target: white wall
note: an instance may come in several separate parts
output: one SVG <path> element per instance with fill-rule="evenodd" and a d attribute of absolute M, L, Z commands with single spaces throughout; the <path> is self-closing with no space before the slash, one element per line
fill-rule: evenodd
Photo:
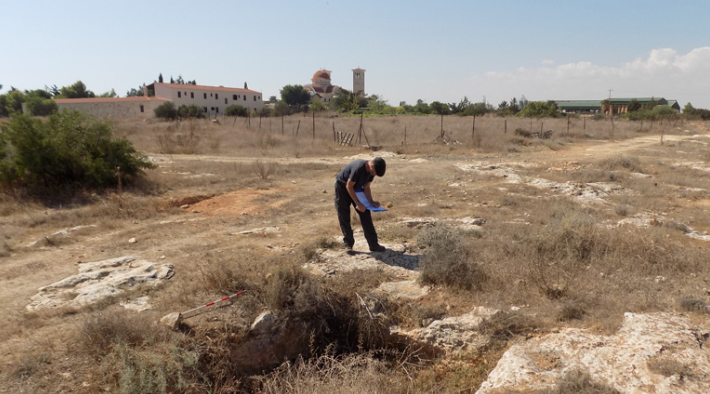
<path fill-rule="evenodd" d="M 182 105 L 194 105 L 205 108 L 206 106 L 208 115 L 224 115 L 226 108 L 232 105 L 240 105 L 249 110 L 261 110 L 264 105 L 261 93 L 247 89 L 216 87 L 203 86 L 199 85 L 155 83 L 155 96 L 160 98 L 172 100 L 177 109 Z"/>

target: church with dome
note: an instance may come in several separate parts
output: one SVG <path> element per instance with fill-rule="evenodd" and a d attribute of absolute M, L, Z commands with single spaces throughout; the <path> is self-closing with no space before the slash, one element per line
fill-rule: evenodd
<path fill-rule="evenodd" d="M 313 99 L 317 99 L 325 103 L 330 102 L 334 96 L 341 88 L 331 83 L 331 70 L 321 69 L 314 73 L 310 85 L 304 85 L 304 89 L 310 93 Z M 364 82 L 364 76 L 365 70 L 360 68 L 352 69 L 353 73 L 353 92 L 361 95 L 365 95 Z"/>

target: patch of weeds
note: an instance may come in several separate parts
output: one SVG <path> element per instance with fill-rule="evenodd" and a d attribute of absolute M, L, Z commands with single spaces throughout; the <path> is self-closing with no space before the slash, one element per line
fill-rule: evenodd
<path fill-rule="evenodd" d="M 568 371 L 558 380 L 554 389 L 547 392 L 550 394 L 621 394 L 621 392 L 614 388 L 598 381 L 594 381 L 588 372 L 578 369 L 573 369 Z"/>
<path fill-rule="evenodd" d="M 668 356 L 658 356 L 650 358 L 647 362 L 647 367 L 653 372 L 668 377 L 676 375 L 681 381 L 684 379 L 693 375 L 692 370 L 689 366 Z"/>
<path fill-rule="evenodd" d="M 49 356 L 44 352 L 37 354 L 25 355 L 19 359 L 10 374 L 14 378 L 23 380 L 31 377 L 41 371 L 44 366 L 50 364 Z"/>
<path fill-rule="evenodd" d="M 332 238 L 322 236 L 300 247 L 300 250 L 304 257 L 306 261 L 311 261 L 316 257 L 318 249 L 334 249 L 340 246 L 338 242 Z"/>
<path fill-rule="evenodd" d="M 89 353 L 93 354 L 104 355 L 111 350 L 113 345 L 117 343 L 121 343 L 127 346 L 140 346 L 151 341 L 159 330 L 151 326 L 150 320 L 129 311 L 119 310 L 113 313 L 102 312 L 87 318 L 80 327 L 78 333 L 79 337 L 77 341 L 82 349 Z"/>
<path fill-rule="evenodd" d="M 560 321 L 581 320 L 586 314 L 586 309 L 581 303 L 572 301 L 568 301 L 563 303 L 560 307 L 556 318 Z"/>
<path fill-rule="evenodd" d="M 255 174 L 261 179 L 265 180 L 272 176 L 275 172 L 277 167 L 277 163 L 264 162 L 260 160 L 256 160 L 256 161 L 252 163 L 252 169 Z"/>
<path fill-rule="evenodd" d="M 702 300 L 694 298 L 683 298 L 680 303 L 683 310 L 688 311 L 709 311 L 708 306 L 706 302 Z"/>
<path fill-rule="evenodd" d="M 467 290 L 481 290 L 487 276 L 478 264 L 474 262 L 473 252 L 470 248 L 470 244 L 460 229 L 453 228 L 444 223 L 437 223 L 424 229 L 418 236 L 417 245 L 424 250 L 424 256 L 422 260 L 419 281 L 423 284 L 442 285 Z"/>
<path fill-rule="evenodd" d="M 635 157 L 623 156 L 618 156 L 616 157 L 607 159 L 601 162 L 600 163 L 600 167 L 605 170 L 610 171 L 622 169 L 628 170 L 632 172 L 643 172 L 640 163 L 639 159 Z"/>
<path fill-rule="evenodd" d="M 535 317 L 529 316 L 524 314 L 505 311 L 501 311 L 482 322 L 476 330 L 480 333 L 490 337 L 495 340 L 506 341 L 511 339 L 518 335 L 522 335 L 533 332 L 539 328 L 541 324 Z"/>

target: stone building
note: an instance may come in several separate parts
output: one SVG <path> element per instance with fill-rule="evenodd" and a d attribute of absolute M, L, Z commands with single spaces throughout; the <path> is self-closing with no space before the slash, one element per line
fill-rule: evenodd
<path fill-rule="evenodd" d="M 240 105 L 248 110 L 260 111 L 264 106 L 261 93 L 249 89 L 207 86 L 186 84 L 154 83 L 143 88 L 144 95 L 139 97 L 109 98 L 55 99 L 60 111 L 66 109 L 71 109 L 101 117 L 154 117 L 154 109 L 165 102 L 172 101 L 178 109 L 181 105 L 195 105 L 203 108 L 205 114 L 210 116 L 223 115 L 227 107 L 234 105 Z M 155 91 L 155 96 L 148 97 L 147 91 Z"/>

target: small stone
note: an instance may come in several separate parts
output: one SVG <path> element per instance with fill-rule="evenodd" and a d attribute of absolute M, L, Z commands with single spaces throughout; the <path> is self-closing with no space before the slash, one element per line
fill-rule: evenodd
<path fill-rule="evenodd" d="M 137 242 L 136 238 L 130 238 L 128 241 L 129 244 L 133 244 L 137 243 Z"/>
<path fill-rule="evenodd" d="M 160 323 L 165 326 L 169 327 L 169 328 L 174 330 L 177 329 L 180 324 L 182 320 L 182 315 L 178 312 L 173 312 L 161 318 Z"/>
<path fill-rule="evenodd" d="M 326 194 L 327 192 L 324 188 L 322 191 L 323 194 Z"/>

